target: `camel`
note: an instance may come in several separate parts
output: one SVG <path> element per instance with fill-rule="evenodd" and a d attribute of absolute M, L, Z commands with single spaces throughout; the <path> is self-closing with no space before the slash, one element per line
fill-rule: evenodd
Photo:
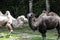
<path fill-rule="evenodd" d="M 12 20 L 17 20 L 15 19 L 11 16 L 9 10 L 8 12 L 7 10 L 5 15 L 1 13 L 3 15 L 0 15 L 0 26 L 3 27 L 1 26 L 6 26 L 10 32 L 8 33 L 7 37 L 8 36 L 12 33 L 11 32 L 13 32 L 13 30 L 12 26 L 13 28 L 12 24 Z"/>
<path fill-rule="evenodd" d="M 17 17 L 17 19 L 16 19 L 13 17 L 11 15 L 9 11 L 6 11 L 5 16 L 8 16 L 9 18 L 7 25 L 8 26 L 10 31 L 9 36 L 13 31 L 13 29 L 18 27 L 23 28 L 21 27 L 25 24 L 23 23 L 28 23 L 28 19 L 23 15 Z"/>
<path fill-rule="evenodd" d="M 14 28 L 18 27 L 23 28 L 21 27 L 25 24 L 28 24 L 28 19 L 23 15 L 19 16 L 18 15 L 17 19 L 12 21 L 12 24 Z"/>
<path fill-rule="evenodd" d="M 8 22 L 10 23 L 11 28 L 9 28 L 13 30 L 13 28 L 21 27 L 25 24 L 23 23 L 28 23 L 28 19 L 23 15 L 17 17 L 17 19 L 11 16 L 10 12 L 8 11 L 6 11 L 5 16 L 8 16 L 9 18 Z"/>
<path fill-rule="evenodd" d="M 28 19 L 29 27 L 34 31 L 38 30 L 42 35 L 42 40 L 46 40 L 46 34 L 47 30 L 50 30 L 56 28 L 57 32 L 58 30 L 58 35 L 57 40 L 59 39 L 60 35 L 60 18 L 57 14 L 53 12 L 49 12 L 49 15 L 46 11 L 44 12 L 40 15 L 39 16 L 37 19 L 34 14 L 33 12 L 32 14 L 32 12 L 27 15 Z"/>
<path fill-rule="evenodd" d="M 3 25 L 7 27 L 9 31 L 8 35 L 6 36 L 10 36 L 10 35 L 13 31 L 14 28 L 23 26 L 24 23 L 29 21 L 28 20 L 24 15 L 22 15 L 17 17 L 17 19 L 15 19 L 15 18 L 11 16 L 10 11 L 7 10 L 4 16 L 4 14 L 2 15 L 0 15 L 0 26 L 4 26 Z"/>
<path fill-rule="evenodd" d="M 8 35 L 13 31 L 11 27 L 9 22 L 7 21 L 9 21 L 9 17 L 4 15 L 0 15 L 0 27 L 5 26 L 10 29 L 10 31 Z"/>

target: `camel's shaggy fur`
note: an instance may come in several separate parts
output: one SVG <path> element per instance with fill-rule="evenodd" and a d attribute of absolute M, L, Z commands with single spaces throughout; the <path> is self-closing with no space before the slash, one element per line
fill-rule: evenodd
<path fill-rule="evenodd" d="M 46 34 L 47 30 L 48 30 L 56 28 L 58 32 L 58 36 L 57 40 L 59 39 L 60 35 L 60 18 L 56 13 L 52 12 L 49 13 L 43 12 L 42 13 L 38 18 L 35 18 L 35 15 L 33 13 L 29 13 L 28 16 L 28 20 L 30 28 L 35 31 L 36 30 L 37 30 L 42 34 L 43 40 L 46 40 Z"/>

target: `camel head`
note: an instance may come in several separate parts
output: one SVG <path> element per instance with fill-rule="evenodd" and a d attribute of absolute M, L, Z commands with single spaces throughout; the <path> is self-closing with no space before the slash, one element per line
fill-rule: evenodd
<path fill-rule="evenodd" d="M 30 13 L 28 14 L 27 14 L 29 26 L 33 31 L 37 30 L 37 27 L 35 27 L 35 21 L 36 23 L 35 18 L 36 20 L 35 15 L 36 14 Z"/>
<path fill-rule="evenodd" d="M 30 12 L 27 16 L 29 20 L 32 19 L 30 20 L 35 21 L 36 17 L 35 18 L 35 14 L 31 13 Z"/>
<path fill-rule="evenodd" d="M 28 19 L 23 15 L 20 16 L 16 19 L 23 21 L 24 23 L 28 23 Z"/>
<path fill-rule="evenodd" d="M 32 18 L 36 16 L 34 15 L 36 14 L 31 13 L 27 14 L 28 19 L 29 18 Z"/>

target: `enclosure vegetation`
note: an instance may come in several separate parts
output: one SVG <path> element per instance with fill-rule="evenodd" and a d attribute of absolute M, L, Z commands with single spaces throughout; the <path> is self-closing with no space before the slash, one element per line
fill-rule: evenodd
<path fill-rule="evenodd" d="M 23 14 L 26 15 L 28 12 L 29 14 L 29 0 L 0 0 L 0 12 L 1 10 L 4 14 L 6 10 L 10 10 L 11 14 L 15 17 L 16 17 Z M 47 1 L 43 0 L 33 0 L 33 12 L 38 16 L 41 12 L 43 10 L 47 8 L 44 6 L 46 6 L 45 3 Z M 59 9 L 60 9 L 59 3 L 60 5 L 60 0 L 49 0 L 50 6 L 51 11 L 53 11 L 57 13 L 58 15 L 60 11 Z"/>

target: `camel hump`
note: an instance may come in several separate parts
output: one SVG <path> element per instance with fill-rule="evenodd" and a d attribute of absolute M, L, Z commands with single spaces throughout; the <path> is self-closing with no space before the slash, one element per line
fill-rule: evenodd
<path fill-rule="evenodd" d="M 45 10 L 43 10 L 42 13 L 47 13 L 47 11 Z"/>
<path fill-rule="evenodd" d="M 47 15 L 52 16 L 58 16 L 55 12 L 51 12 Z"/>
<path fill-rule="evenodd" d="M 52 28 L 57 26 L 58 22 L 59 21 L 55 18 L 51 16 L 52 17 L 47 17 L 49 18 L 45 19 L 45 22 L 48 27 L 48 28 Z"/>
<path fill-rule="evenodd" d="M 41 15 L 38 17 L 45 16 L 46 16 L 48 12 L 45 10 L 43 10 Z"/>

